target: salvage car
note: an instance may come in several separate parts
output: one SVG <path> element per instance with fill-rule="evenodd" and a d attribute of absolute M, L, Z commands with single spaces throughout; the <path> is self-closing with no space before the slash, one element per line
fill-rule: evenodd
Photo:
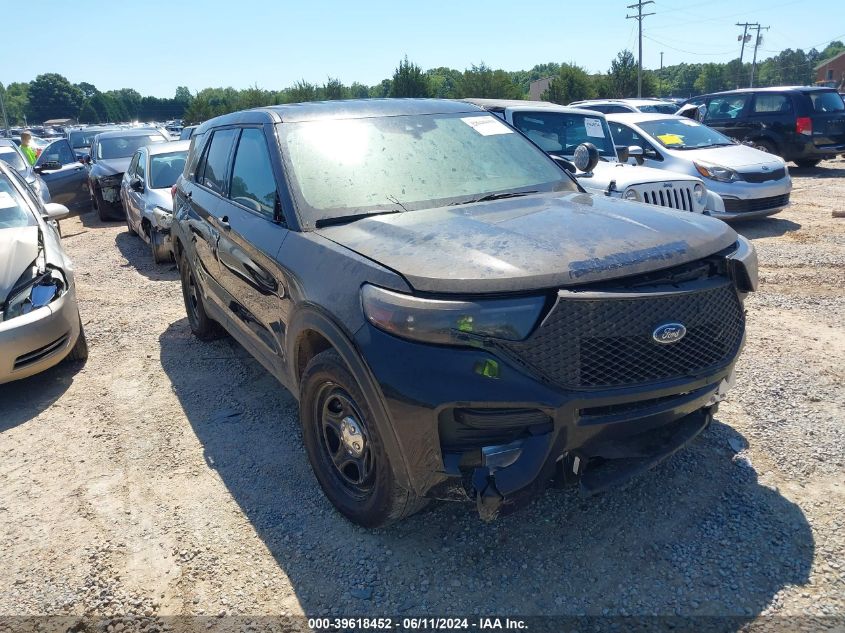
<path fill-rule="evenodd" d="M 160 131 L 153 129 L 138 129 L 134 130 L 120 130 L 96 134 L 92 142 L 91 154 L 85 157 L 90 166 L 88 177 L 88 186 L 91 202 L 98 212 L 99 218 L 104 221 L 112 219 L 124 220 L 126 216 L 120 200 L 120 191 L 121 181 L 135 151 L 140 147 L 157 143 L 169 142 L 170 138 Z"/>
<path fill-rule="evenodd" d="M 516 101 L 489 99 L 464 99 L 502 118 L 525 135 L 553 158 L 564 159 L 563 165 L 575 175 L 580 185 L 589 192 L 662 206 L 682 211 L 702 213 L 706 211 L 707 191 L 700 178 L 627 164 L 619 158 L 627 159 L 631 151 L 641 152 L 640 148 L 617 147 L 603 115 L 592 111 L 561 106 L 544 102 Z"/>
<path fill-rule="evenodd" d="M 0 160 L 9 165 L 18 172 L 44 204 L 50 203 L 51 201 L 49 190 L 40 176 L 26 158 L 25 158 L 18 145 L 9 139 L 0 139 Z"/>
<path fill-rule="evenodd" d="M 121 184 L 121 199 L 126 212 L 127 227 L 130 233 L 137 235 L 150 245 L 153 260 L 157 263 L 169 262 L 172 258 L 170 238 L 170 228 L 172 221 L 172 200 L 171 189 L 182 172 L 190 143 L 186 141 L 166 142 L 140 148 L 132 158 Z"/>
<path fill-rule="evenodd" d="M 63 251 L 55 220 L 68 214 L 67 208 L 58 204 L 42 204 L 15 170 L 0 161 L 0 383 L 24 378 L 48 369 L 65 359 L 80 360 L 87 358 L 88 350 L 77 304 L 72 264 Z"/>
<path fill-rule="evenodd" d="M 792 183 L 787 166 L 780 157 L 740 144 L 717 131 L 685 116 L 650 114 L 609 114 L 607 119 L 616 142 L 641 148 L 629 161 L 654 168 L 703 177 L 708 189 L 708 207 L 711 215 L 727 221 L 757 218 L 776 214 L 789 205 Z"/>
<path fill-rule="evenodd" d="M 318 482 L 337 511 L 361 526 L 381 526 L 414 513 L 431 498 L 474 500 L 484 520 L 512 511 L 551 484 L 577 483 L 590 495 L 628 480 L 688 444 L 710 424 L 716 407 L 729 386 L 746 331 L 743 299 L 758 283 L 753 245 L 718 219 L 588 193 L 548 155 L 494 115 L 465 102 L 429 99 L 384 99 L 280 105 L 229 114 L 203 123 L 193 137 L 186 167 L 176 186 L 172 235 L 190 329 L 204 341 L 228 331 L 299 400 L 303 442 Z"/>

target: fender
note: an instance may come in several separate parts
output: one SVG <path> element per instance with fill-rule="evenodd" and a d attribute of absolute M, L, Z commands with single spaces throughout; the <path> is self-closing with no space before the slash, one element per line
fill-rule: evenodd
<path fill-rule="evenodd" d="M 337 352 L 356 380 L 374 417 L 374 421 L 393 465 L 397 483 L 406 490 L 413 490 L 410 479 L 407 459 L 403 452 L 383 401 L 383 397 L 378 384 L 349 335 L 324 312 L 317 306 L 310 304 L 298 308 L 288 324 L 286 339 L 286 353 L 288 360 L 288 383 L 293 394 L 299 401 L 300 387 L 297 372 L 298 362 L 296 346 L 302 332 L 312 330 L 322 335 Z"/>

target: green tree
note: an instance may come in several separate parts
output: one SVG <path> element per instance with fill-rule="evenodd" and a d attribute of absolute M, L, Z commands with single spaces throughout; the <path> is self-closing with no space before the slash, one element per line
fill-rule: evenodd
<path fill-rule="evenodd" d="M 392 83 L 390 79 L 383 79 L 382 81 L 375 85 L 370 88 L 369 93 L 370 98 L 384 98 L 389 96 L 390 94 Z"/>
<path fill-rule="evenodd" d="M 394 72 L 389 93 L 391 97 L 426 97 L 430 96 L 430 88 L 428 79 L 419 66 L 409 61 L 406 55 Z"/>
<path fill-rule="evenodd" d="M 178 86 L 176 89 L 174 99 L 177 103 L 182 104 L 185 108 L 189 105 L 193 98 L 193 96 L 190 91 L 186 86 Z"/>
<path fill-rule="evenodd" d="M 328 77 L 326 84 L 323 87 L 324 99 L 329 100 L 340 100 L 346 98 L 346 89 L 342 82 L 341 82 L 336 78 Z"/>
<path fill-rule="evenodd" d="M 5 87 L 4 93 L 4 97 L 7 116 L 10 125 L 24 124 L 28 105 L 28 98 L 29 84 L 22 82 L 14 82 Z"/>
<path fill-rule="evenodd" d="M 91 124 L 92 123 L 101 123 L 100 118 L 92 105 L 90 100 L 85 102 L 80 110 L 78 118 L 79 122 Z"/>
<path fill-rule="evenodd" d="M 723 82 L 723 72 L 720 64 L 710 63 L 703 65 L 698 77 L 693 84 L 697 93 L 706 93 L 720 90 L 724 87 Z"/>
<path fill-rule="evenodd" d="M 317 99 L 317 90 L 314 85 L 304 80 L 298 80 L 293 86 L 286 89 L 285 100 L 286 103 L 297 103 L 313 101 Z"/>
<path fill-rule="evenodd" d="M 27 115 L 30 122 L 41 122 L 48 119 L 73 117 L 77 115 L 82 102 L 82 93 L 63 76 L 55 73 L 48 73 L 37 76 L 30 84 L 28 93 L 29 97 Z"/>
<path fill-rule="evenodd" d="M 522 99 L 524 95 L 518 86 L 513 83 L 509 75 L 504 70 L 492 70 L 482 61 L 478 66 L 474 65 L 469 69 L 465 70 L 461 78 L 459 92 L 461 97 L 512 99 Z"/>
<path fill-rule="evenodd" d="M 595 90 L 592 80 L 585 70 L 573 64 L 562 64 L 557 73 L 552 79 L 548 88 L 540 98 L 543 100 L 565 105 L 577 100 L 589 99 L 595 96 Z"/>
<path fill-rule="evenodd" d="M 84 99 L 87 100 L 91 98 L 100 91 L 92 84 L 85 82 L 81 82 L 74 85 L 81 93 Z"/>
<path fill-rule="evenodd" d="M 608 79 L 607 88 L 610 92 L 610 96 L 614 98 L 624 98 L 636 96 L 637 92 L 637 78 L 638 66 L 635 58 L 632 52 L 628 50 L 623 50 L 617 54 L 616 58 L 612 60 L 610 68 L 608 72 Z"/>
<path fill-rule="evenodd" d="M 348 91 L 350 98 L 367 98 L 370 96 L 369 91 L 370 91 L 369 87 L 356 81 L 351 84 Z"/>
<path fill-rule="evenodd" d="M 460 96 L 460 88 L 462 77 L 461 71 L 445 67 L 438 67 L 425 72 L 429 82 L 430 96 L 438 98 L 456 98 Z"/>

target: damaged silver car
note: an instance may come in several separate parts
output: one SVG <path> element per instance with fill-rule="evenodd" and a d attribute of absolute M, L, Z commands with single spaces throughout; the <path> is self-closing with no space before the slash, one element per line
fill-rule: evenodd
<path fill-rule="evenodd" d="M 48 369 L 65 359 L 82 360 L 87 359 L 88 349 L 77 305 L 72 263 L 63 251 L 56 220 L 68 214 L 67 208 L 58 204 L 42 205 L 16 171 L 0 161 L 0 383 L 24 378 Z"/>

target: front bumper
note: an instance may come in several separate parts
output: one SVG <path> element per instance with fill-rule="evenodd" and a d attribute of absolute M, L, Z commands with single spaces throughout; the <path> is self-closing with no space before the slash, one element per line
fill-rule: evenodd
<path fill-rule="evenodd" d="M 0 323 L 0 383 L 21 379 L 41 372 L 61 362 L 75 345 L 80 332 L 80 323 L 74 285 L 66 293 L 48 305 L 27 314 Z"/>
<path fill-rule="evenodd" d="M 708 183 L 707 213 L 712 216 L 724 220 L 731 220 L 750 219 L 774 215 L 790 205 L 789 198 L 792 188 L 791 180 L 788 176 L 780 180 L 763 183 L 736 182 L 732 183 Z M 763 200 L 770 201 L 770 204 L 756 203 Z M 741 206 L 744 210 L 732 210 Z"/>
<path fill-rule="evenodd" d="M 709 424 L 713 408 L 726 391 L 736 357 L 729 364 L 705 377 L 665 381 L 657 385 L 596 390 L 565 391 L 545 383 L 486 349 L 454 348 L 419 344 L 393 337 L 367 324 L 356 333 L 356 343 L 377 382 L 401 451 L 401 458 L 415 493 L 437 499 L 475 500 L 482 518 L 491 519 L 521 506 L 551 484 L 580 481 L 583 492 L 594 493 L 618 484 L 652 466 L 692 440 Z M 517 432 L 507 432 L 516 419 Z M 608 464 L 616 474 L 608 476 Z"/>
<path fill-rule="evenodd" d="M 116 219 L 125 219 L 125 212 L 121 197 L 121 186 L 120 181 L 105 181 L 101 178 L 93 182 L 89 182 L 89 186 L 92 198 L 95 197 L 96 192 L 99 191 L 100 196 L 97 200 L 98 204 L 104 204 L 103 214 Z"/>

